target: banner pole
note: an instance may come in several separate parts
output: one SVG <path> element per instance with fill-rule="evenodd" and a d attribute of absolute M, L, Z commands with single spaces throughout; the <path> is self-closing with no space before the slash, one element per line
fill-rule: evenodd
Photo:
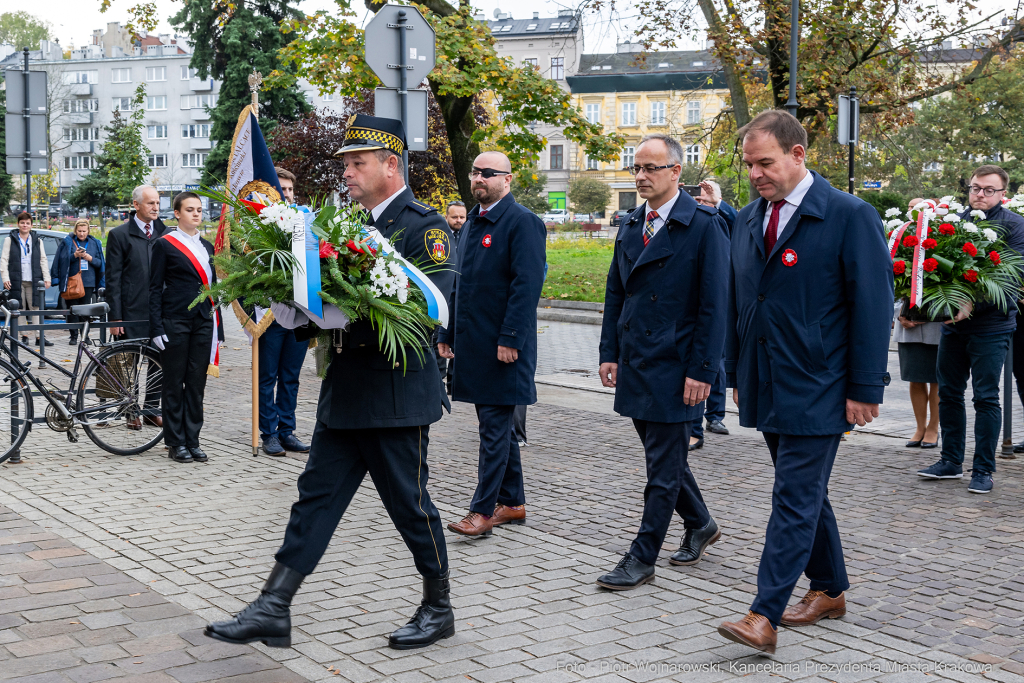
<path fill-rule="evenodd" d="M 259 337 L 254 335 L 252 345 L 252 429 L 251 438 L 252 454 L 255 458 L 258 454 L 258 437 L 259 389 L 258 379 L 259 377 L 259 362 L 258 355 Z"/>

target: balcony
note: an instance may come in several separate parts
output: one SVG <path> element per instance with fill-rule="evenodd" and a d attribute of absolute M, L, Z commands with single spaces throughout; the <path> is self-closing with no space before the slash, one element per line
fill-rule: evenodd
<path fill-rule="evenodd" d="M 205 79 L 191 78 L 190 81 L 190 87 L 192 91 L 212 91 L 213 79 L 211 78 Z"/>
<path fill-rule="evenodd" d="M 74 141 L 69 143 L 69 147 L 65 150 L 65 154 L 72 154 L 76 155 L 81 154 L 92 154 L 95 150 L 95 143 L 91 141 Z"/>
<path fill-rule="evenodd" d="M 74 83 L 68 85 L 68 92 L 70 95 L 83 96 L 87 96 L 92 94 L 92 85 L 87 83 Z"/>
<path fill-rule="evenodd" d="M 191 144 L 190 145 L 191 149 L 196 150 L 207 150 L 211 149 L 211 143 L 209 138 L 191 138 L 190 140 Z"/>
<path fill-rule="evenodd" d="M 72 124 L 91 124 L 93 120 L 93 113 L 89 112 L 82 112 L 80 113 L 71 113 L 67 114 L 67 123 Z"/>
<path fill-rule="evenodd" d="M 205 108 L 194 108 L 190 110 L 190 116 L 191 120 L 198 121 L 205 121 L 210 120 L 211 116 L 209 112 L 207 112 Z"/>

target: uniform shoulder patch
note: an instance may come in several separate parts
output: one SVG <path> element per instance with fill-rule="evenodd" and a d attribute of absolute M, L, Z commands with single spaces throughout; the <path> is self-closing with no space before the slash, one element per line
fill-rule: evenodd
<path fill-rule="evenodd" d="M 414 199 L 408 203 L 408 206 L 422 215 L 428 215 L 431 213 L 437 213 L 437 210 L 431 206 Z"/>
<path fill-rule="evenodd" d="M 447 262 L 450 252 L 450 239 L 448 234 L 445 230 L 435 228 L 426 230 L 424 234 L 424 238 L 426 251 L 432 261 L 439 264 Z"/>

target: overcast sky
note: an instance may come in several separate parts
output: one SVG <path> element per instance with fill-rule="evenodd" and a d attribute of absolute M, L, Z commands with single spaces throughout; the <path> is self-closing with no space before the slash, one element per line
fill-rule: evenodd
<path fill-rule="evenodd" d="M 43 0 L 40 16 L 53 23 L 54 32 L 63 46 L 80 46 L 90 42 L 93 29 L 104 28 L 108 21 L 126 21 L 128 8 L 138 0 L 113 0 L 110 10 L 103 14 L 99 12 L 100 0 Z M 616 17 L 589 15 L 584 16 L 584 52 L 589 53 L 614 51 L 616 43 L 629 39 L 632 26 L 636 26 L 635 11 L 629 0 L 620 1 L 621 8 Z M 491 19 L 495 8 L 510 13 L 516 18 L 529 18 L 535 10 L 543 16 L 554 16 L 560 7 L 573 7 L 577 5 L 549 0 L 473 0 L 473 5 Z M 181 7 L 180 0 L 152 0 L 156 5 L 161 21 L 156 33 L 174 33 L 167 19 Z M 1012 14 L 1019 4 L 1016 0 L 977 0 L 978 11 L 987 14 L 1003 10 Z M 321 9 L 332 11 L 336 6 L 333 0 L 302 0 L 299 6 L 304 12 L 311 13 Z M 678 47 L 687 49 L 699 47 L 689 42 Z M 361 7 L 361 3 L 353 2 L 354 6 Z M 364 19 L 370 15 L 366 11 Z"/>

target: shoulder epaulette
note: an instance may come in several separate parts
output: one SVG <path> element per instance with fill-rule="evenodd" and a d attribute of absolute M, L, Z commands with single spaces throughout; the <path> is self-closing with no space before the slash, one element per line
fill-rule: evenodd
<path fill-rule="evenodd" d="M 433 212 L 437 213 L 437 209 L 418 200 L 413 199 L 406 205 L 415 210 L 422 215 L 427 215 Z"/>

